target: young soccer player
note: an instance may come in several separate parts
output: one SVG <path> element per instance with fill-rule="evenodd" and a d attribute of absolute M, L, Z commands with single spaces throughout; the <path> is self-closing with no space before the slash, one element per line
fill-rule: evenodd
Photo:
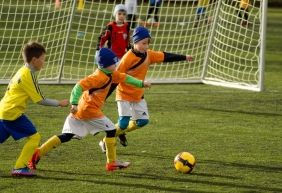
<path fill-rule="evenodd" d="M 68 101 L 67 99 L 59 101 L 57 100 L 45 98 L 42 93 L 37 82 L 36 75 L 35 76 L 36 71 L 40 71 L 44 64 L 46 51 L 42 45 L 34 41 L 25 44 L 22 54 L 25 64 L 21 67 L 13 77 L 10 82 L 5 93 L 5 94 L 0 103 L 0 143 L 5 142 L 11 135 L 16 140 L 27 138 L 26 142 L 18 159 L 12 171 L 12 176 L 34 176 L 35 172 L 27 167 L 29 159 L 31 159 L 33 153 L 40 141 L 40 134 L 36 130 L 35 126 L 31 122 L 24 113 L 25 112 L 27 103 L 31 100 L 35 103 L 48 106 L 59 106 L 63 107 L 68 106 Z"/>
<path fill-rule="evenodd" d="M 156 27 L 159 27 L 160 23 L 159 22 L 159 15 L 158 15 L 160 7 L 161 7 L 162 0 L 150 0 L 149 5 L 150 6 L 148 10 L 147 16 L 145 24 L 145 26 L 149 26 L 152 25 Z M 152 18 L 152 15 L 154 11 L 153 22 L 149 22 L 151 21 L 148 19 Z"/>
<path fill-rule="evenodd" d="M 205 23 L 206 23 L 210 22 L 208 17 L 206 15 L 206 7 L 208 6 L 209 2 L 209 0 L 198 0 L 198 2 L 196 12 L 196 20 L 194 26 L 194 27 L 198 27 L 201 18 L 204 19 Z"/>
<path fill-rule="evenodd" d="M 79 81 L 74 87 L 71 94 L 70 101 L 72 105 L 71 108 L 71 113 L 66 119 L 61 135 L 55 135 L 48 140 L 36 150 L 29 164 L 30 168 L 36 168 L 36 165 L 40 159 L 53 149 L 63 143 L 70 141 L 75 134 L 81 138 L 85 137 L 89 133 L 93 135 L 101 131 L 106 131 L 105 144 L 107 149 L 106 154 L 107 159 L 106 166 L 106 170 L 111 171 L 118 169 L 129 167 L 129 162 L 116 161 L 116 139 L 115 135 L 116 131 L 114 124 L 103 114 L 102 109 L 103 105 L 112 82 L 117 83 L 123 82 L 130 85 L 140 88 L 146 87 L 150 87 L 150 83 L 145 81 L 139 80 L 123 73 L 121 73 L 115 70 L 118 59 L 114 53 L 109 48 L 101 48 L 97 55 L 96 60 L 98 64 L 98 67 L 94 73 Z"/>
<path fill-rule="evenodd" d="M 240 0 L 240 10 L 238 11 L 238 15 L 240 19 L 241 17 L 241 25 L 242 27 L 246 27 L 248 23 L 249 13 L 249 0 Z"/>
<path fill-rule="evenodd" d="M 149 49 L 150 41 L 151 37 L 149 32 L 147 28 L 140 26 L 134 29 L 132 37 L 133 41 L 133 49 L 129 50 L 123 57 L 120 62 L 117 69 L 119 72 L 126 73 L 134 77 L 139 79 L 144 80 L 150 65 L 156 63 L 166 62 L 185 61 L 191 61 L 193 60 L 192 56 L 175 54 L 159 51 L 154 51 Z M 117 87 L 116 94 L 116 99 L 118 108 L 119 118 L 117 125 L 116 123 L 117 130 L 116 135 L 120 137 L 120 142 L 123 146 L 127 146 L 127 141 L 125 135 L 126 132 L 130 132 L 138 128 L 143 127 L 149 123 L 149 115 L 148 111 L 147 104 L 144 98 L 144 88 L 136 88 L 124 83 L 119 83 Z M 102 152 L 106 151 L 103 145 L 102 146 L 103 141 L 100 141 L 99 145 L 101 148 Z"/>
<path fill-rule="evenodd" d="M 129 48 L 130 46 L 129 35 L 130 31 L 130 27 L 126 21 L 125 22 L 127 13 L 126 7 L 122 4 L 117 4 L 119 5 L 116 5 L 113 12 L 113 16 L 115 17 L 115 21 L 108 23 L 105 29 L 98 38 L 97 51 L 101 49 L 106 43 L 107 41 L 107 47 L 111 49 L 117 56 L 120 59 L 126 52 Z"/>

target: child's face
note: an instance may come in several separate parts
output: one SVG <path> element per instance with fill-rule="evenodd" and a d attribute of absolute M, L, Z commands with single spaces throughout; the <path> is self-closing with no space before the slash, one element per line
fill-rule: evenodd
<path fill-rule="evenodd" d="M 45 54 L 42 54 L 39 58 L 33 57 L 30 63 L 35 69 L 35 70 L 39 71 L 43 66 L 45 61 Z"/>
<path fill-rule="evenodd" d="M 134 49 L 139 52 L 141 53 L 145 53 L 148 49 L 149 48 L 150 40 L 149 38 L 145 38 L 145 39 L 139 41 L 134 44 Z"/>
<path fill-rule="evenodd" d="M 121 23 L 125 22 L 126 16 L 126 12 L 124 11 L 118 11 L 115 18 L 116 18 L 116 22 L 123 22 Z"/>

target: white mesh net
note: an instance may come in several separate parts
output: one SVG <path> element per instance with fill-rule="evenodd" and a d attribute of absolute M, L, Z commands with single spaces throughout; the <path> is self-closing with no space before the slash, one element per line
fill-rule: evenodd
<path fill-rule="evenodd" d="M 151 32 L 152 38 L 151 49 L 181 54 L 189 54 L 194 56 L 194 62 L 187 62 L 163 63 L 159 65 L 152 65 L 146 78 L 158 83 L 183 82 L 203 82 L 220 85 L 240 87 L 253 90 L 260 90 L 262 86 L 263 58 L 263 30 L 266 5 L 262 0 L 250 0 L 247 9 L 240 9 L 240 0 L 202 0 L 198 1 L 192 0 L 163 1 L 158 9 L 157 20 L 153 16 L 156 9 L 153 9 L 152 17 L 148 19 L 147 15 L 150 8 L 149 1 L 138 1 L 136 9 L 136 25 L 146 25 Z M 95 0 L 91 1 L 77 0 L 48 1 L 44 0 L 0 0 L 0 34 L 1 38 L 0 51 L 0 75 L 2 83 L 7 83 L 12 76 L 22 64 L 21 51 L 23 44 L 32 39 L 42 42 L 47 50 L 47 60 L 44 68 L 39 75 L 40 81 L 50 83 L 73 83 L 92 72 L 96 68 L 93 63 L 98 37 L 107 23 L 113 20 L 112 13 L 114 5 L 125 2 L 112 0 Z M 248 19 L 244 19 L 247 13 Z"/>

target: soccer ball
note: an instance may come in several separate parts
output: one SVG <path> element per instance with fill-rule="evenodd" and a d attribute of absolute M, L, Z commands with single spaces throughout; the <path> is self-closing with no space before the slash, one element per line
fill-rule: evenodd
<path fill-rule="evenodd" d="M 182 152 L 178 154 L 177 154 L 174 160 L 174 165 L 177 171 L 187 174 L 191 172 L 193 169 L 196 163 L 196 159 L 195 158 L 191 153 L 187 152 Z"/>

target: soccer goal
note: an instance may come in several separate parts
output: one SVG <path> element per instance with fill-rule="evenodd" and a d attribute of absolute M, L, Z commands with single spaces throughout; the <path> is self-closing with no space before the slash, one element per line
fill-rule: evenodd
<path fill-rule="evenodd" d="M 264 58 L 266 23 L 267 0 L 246 0 L 247 6 L 242 4 L 241 0 L 163 0 L 158 13 L 158 21 L 154 21 L 154 17 L 148 18 L 149 2 L 144 0 L 138 2 L 136 9 L 136 24 L 148 27 L 152 35 L 151 49 L 182 54 L 189 54 L 194 56 L 194 62 L 186 62 L 164 63 L 157 65 L 152 65 L 147 76 L 150 81 L 157 83 L 202 83 L 258 91 L 263 89 Z M 0 0 L 0 34 L 1 38 L 0 51 L 0 82 L 5 85 L 22 64 L 21 51 L 23 44 L 31 40 L 38 40 L 47 47 L 47 61 L 44 68 L 38 76 L 41 83 L 59 84 L 74 83 L 81 78 L 91 73 L 96 67 L 93 63 L 98 37 L 107 23 L 113 20 L 112 13 L 114 5 L 125 1 L 108 0 L 12 0 L 6 1 Z"/>

